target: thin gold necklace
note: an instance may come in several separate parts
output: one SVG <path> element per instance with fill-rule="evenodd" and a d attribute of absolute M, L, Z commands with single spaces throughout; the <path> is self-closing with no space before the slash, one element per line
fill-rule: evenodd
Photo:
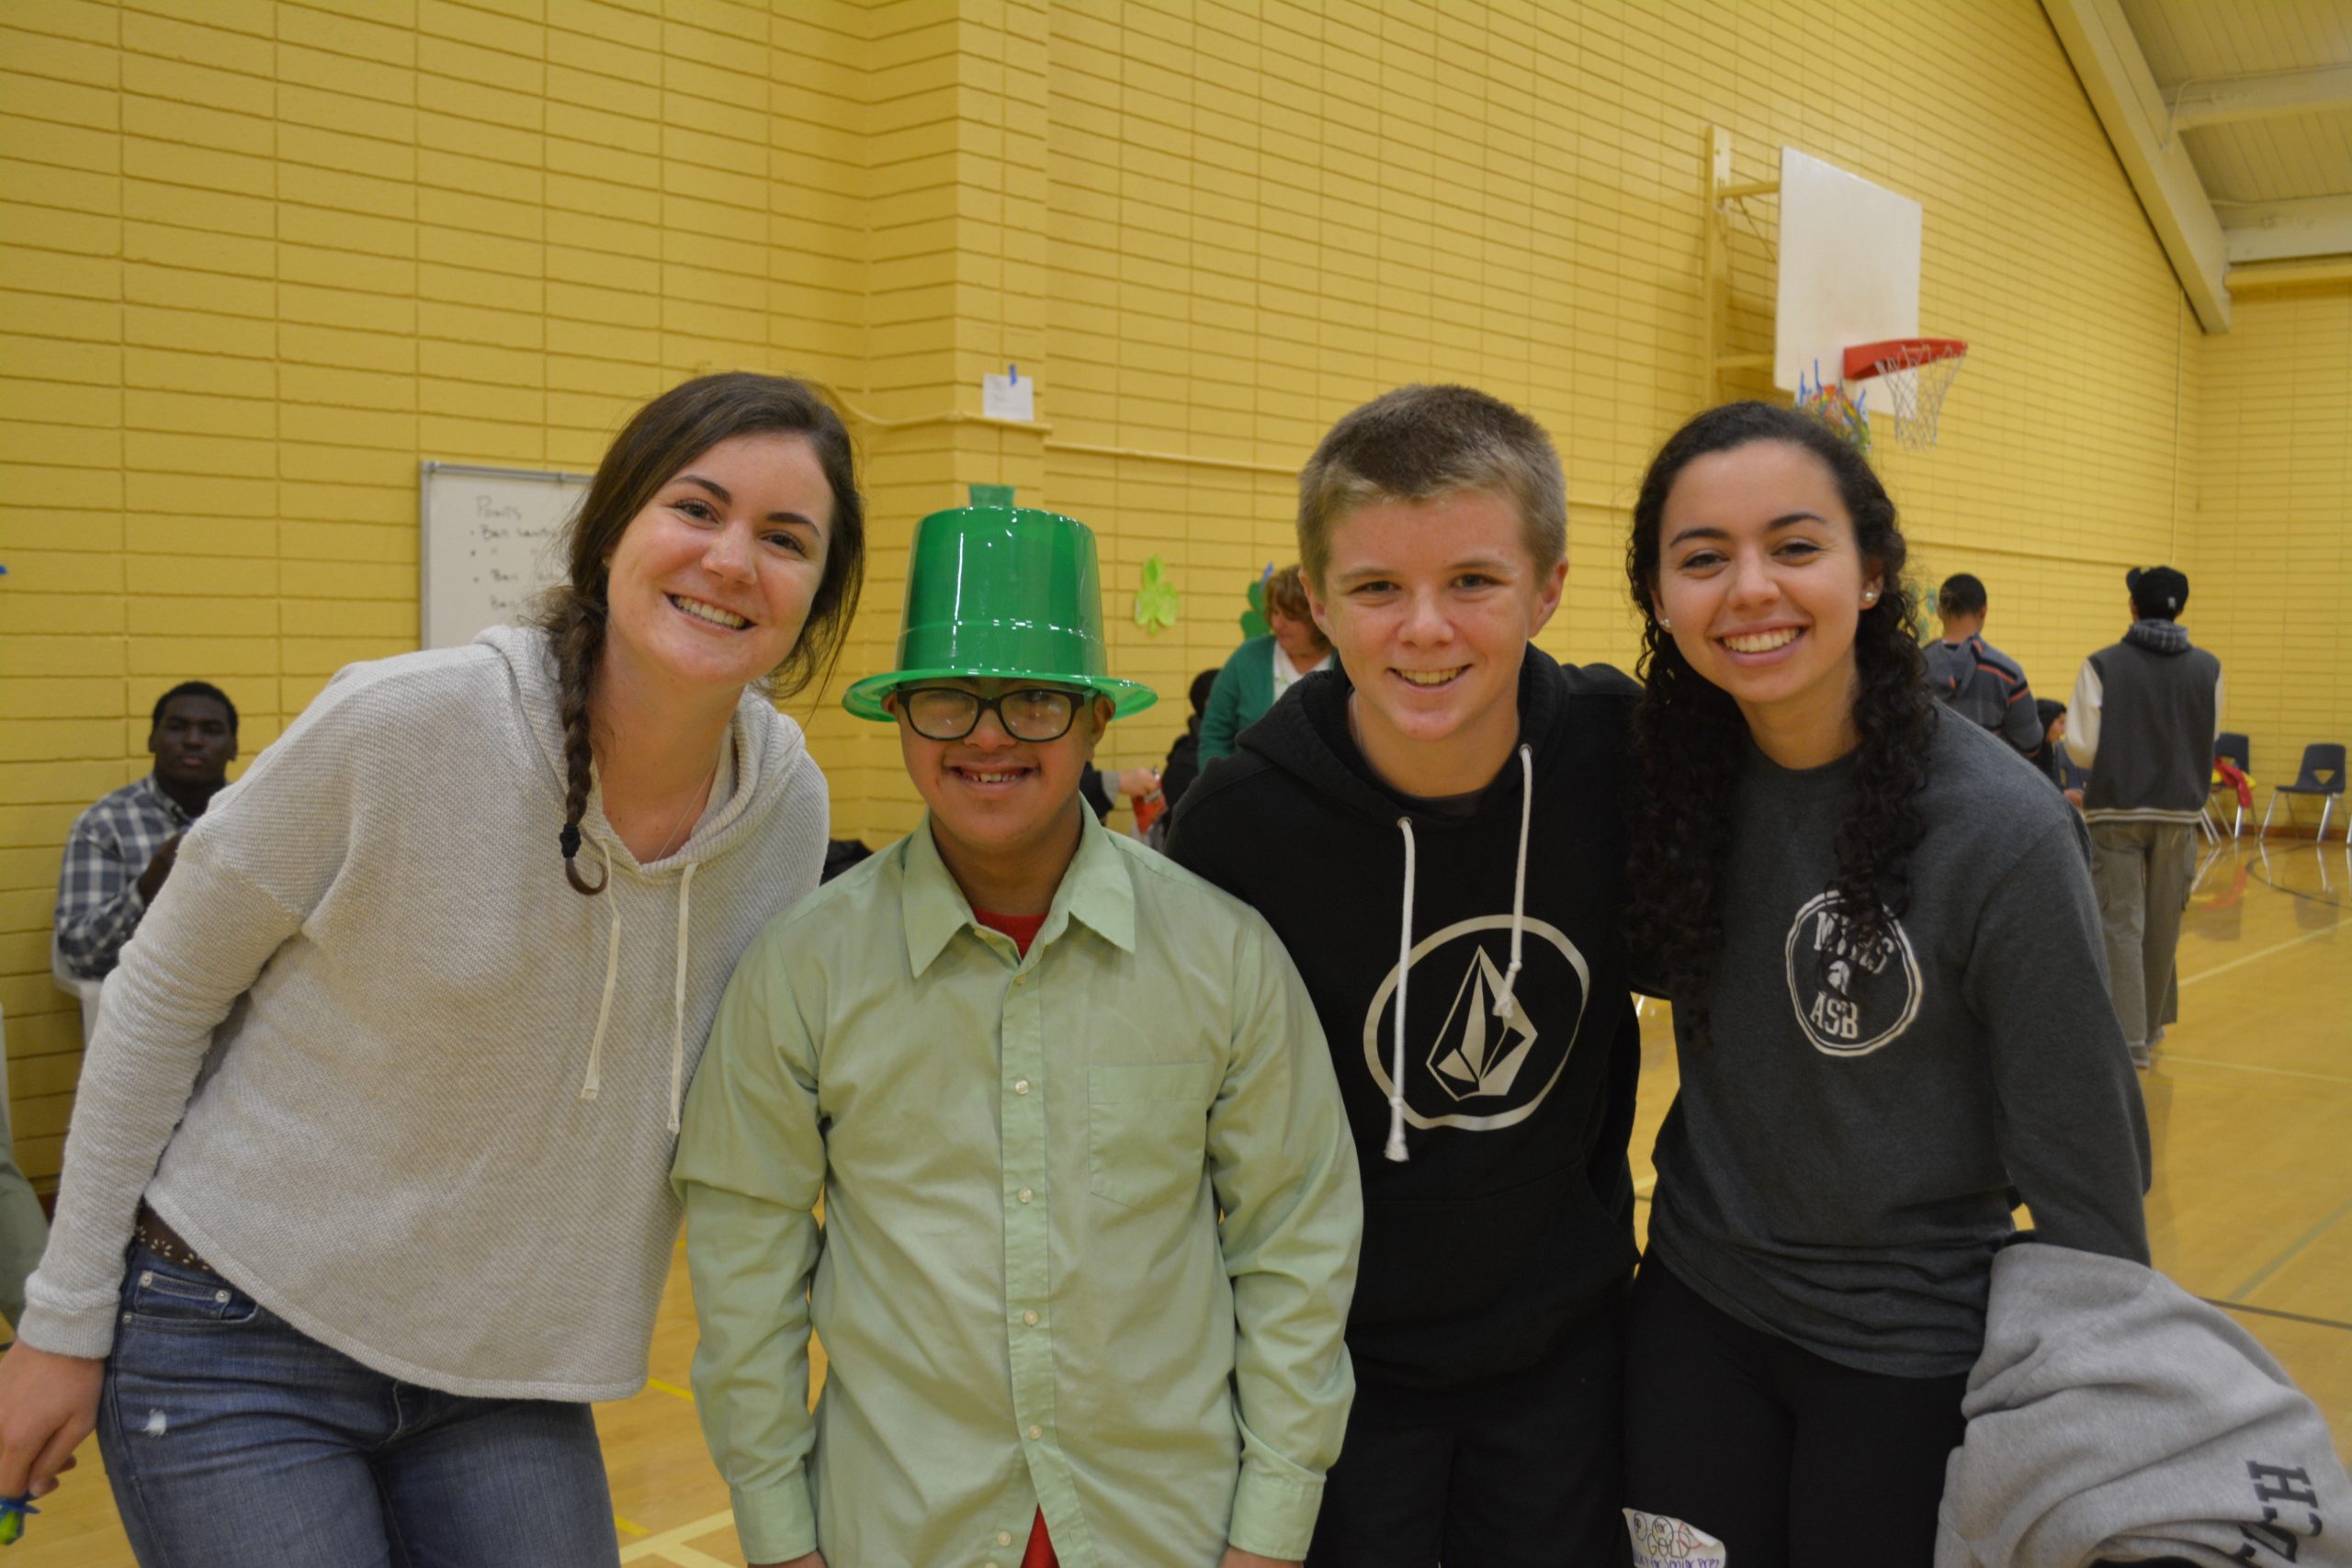
<path fill-rule="evenodd" d="M 709 795 L 715 787 L 716 777 L 729 740 L 722 739 L 720 752 L 714 757 L 710 769 L 703 784 L 689 800 L 686 809 L 673 820 L 653 860 L 659 861 L 675 853 L 684 841 L 680 836 L 681 829 L 687 829 L 690 837 L 690 826 L 707 807 Z"/>

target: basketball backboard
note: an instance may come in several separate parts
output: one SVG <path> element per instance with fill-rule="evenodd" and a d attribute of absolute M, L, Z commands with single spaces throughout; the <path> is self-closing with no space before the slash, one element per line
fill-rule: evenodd
<path fill-rule="evenodd" d="M 1788 393 L 1825 377 L 1834 383 L 1843 373 L 1843 351 L 1849 345 L 1918 336 L 1922 205 L 1804 152 L 1785 146 L 1781 152 L 1774 366 L 1774 385 Z M 1879 397 L 1870 400 L 1873 412 L 1885 412 Z"/>

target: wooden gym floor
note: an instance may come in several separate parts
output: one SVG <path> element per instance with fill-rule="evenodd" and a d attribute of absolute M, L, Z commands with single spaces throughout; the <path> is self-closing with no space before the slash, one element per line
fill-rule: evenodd
<path fill-rule="evenodd" d="M 2148 1211 L 2156 1264 L 2194 1292 L 2223 1305 L 2275 1354 L 2328 1416 L 2341 1453 L 2352 1430 L 2352 852 L 2341 841 L 2227 842 L 2211 854 L 2191 902 L 2180 947 L 2182 1015 L 2143 1085 L 2157 1159 Z M 687 1388 L 695 1329 L 681 1252 L 655 1334 L 651 1385 L 634 1398 L 598 1408 L 625 1562 L 708 1568 L 742 1562 L 722 1486 L 704 1453 Z M 8 1559 L 10 1568 L 128 1568 L 131 1563 L 92 1443 Z M 1641 1121 L 1635 1135 L 1637 1179 L 1648 1190 L 1647 1150 L 1677 1080 L 1663 1009 L 1647 1013 Z"/>

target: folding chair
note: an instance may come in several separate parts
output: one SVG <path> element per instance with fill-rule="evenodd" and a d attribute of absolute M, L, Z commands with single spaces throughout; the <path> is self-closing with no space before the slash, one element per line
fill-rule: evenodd
<path fill-rule="evenodd" d="M 2316 837 L 2323 842 L 2335 799 L 2345 795 L 2346 753 L 2344 744 L 2313 742 L 2305 748 L 2298 778 L 2292 784 L 2275 784 L 2261 827 L 2266 834 L 2279 795 L 2318 795 L 2324 799 L 2323 816 Z M 2294 807 L 2290 802 L 2290 823 L 2294 822 Z M 2352 837 L 2352 826 L 2347 827 L 2347 835 Z"/>
<path fill-rule="evenodd" d="M 73 974 L 64 963 L 53 931 L 51 955 L 52 981 L 57 989 L 75 998 L 79 1003 L 84 1043 L 86 1048 L 94 1032 L 99 1011 L 104 981 L 85 978 Z"/>
<path fill-rule="evenodd" d="M 2246 735 L 2235 732 L 2222 732 L 2216 737 L 2213 749 L 2216 761 L 2227 761 L 2242 774 L 2251 778 L 2249 739 Z M 2211 785 L 2207 808 L 2211 837 L 2218 838 L 2218 825 L 2211 817 L 2211 794 L 2225 788 L 2231 789 L 2234 799 L 2234 788 L 2224 780 Z M 2235 807 L 2230 835 L 2233 840 L 2241 835 L 2245 806 L 2241 804 Z"/>

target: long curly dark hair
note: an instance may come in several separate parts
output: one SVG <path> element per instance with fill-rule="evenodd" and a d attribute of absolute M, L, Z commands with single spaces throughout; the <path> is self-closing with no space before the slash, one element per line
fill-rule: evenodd
<path fill-rule="evenodd" d="M 1653 459 L 1637 494 L 1626 559 L 1629 588 L 1643 622 L 1638 673 L 1645 689 L 1634 716 L 1634 797 L 1630 807 L 1628 940 L 1700 1040 L 1706 1039 L 1714 976 L 1724 940 L 1721 882 L 1732 843 L 1747 724 L 1730 695 L 1691 668 L 1656 615 L 1664 504 L 1678 477 L 1695 458 L 1768 440 L 1798 446 L 1819 459 L 1834 477 L 1865 563 L 1881 576 L 1881 594 L 1860 615 L 1854 644 L 1859 676 L 1851 714 L 1859 738 L 1851 775 L 1851 799 L 1835 840 L 1836 873 L 1830 887 L 1855 949 L 1866 952 L 1892 937 L 1892 924 L 1909 907 L 1908 861 L 1928 826 L 1917 798 L 1926 784 L 1935 703 L 1925 686 L 1915 591 L 1902 577 L 1908 552 L 1892 500 L 1864 457 L 1819 422 L 1792 409 L 1744 400 L 1706 411 L 1675 432 Z"/>
<path fill-rule="evenodd" d="M 592 712 L 594 686 L 607 629 L 608 560 L 633 520 L 685 465 L 720 441 L 744 434 L 772 432 L 806 435 L 827 480 L 833 504 L 823 570 L 799 638 L 767 682 L 770 696 L 788 696 L 830 678 L 847 637 L 863 586 L 865 551 L 864 502 L 856 483 L 854 446 L 842 420 L 812 388 L 797 380 L 746 371 L 701 376 L 671 389 L 639 410 L 609 447 L 562 539 L 568 575 L 537 604 L 534 623 L 549 632 L 557 657 L 567 777 L 565 819 L 560 839 L 565 875 L 574 890 L 590 897 L 605 891 L 605 881 L 589 882 L 577 866 L 581 823 L 592 785 Z"/>

